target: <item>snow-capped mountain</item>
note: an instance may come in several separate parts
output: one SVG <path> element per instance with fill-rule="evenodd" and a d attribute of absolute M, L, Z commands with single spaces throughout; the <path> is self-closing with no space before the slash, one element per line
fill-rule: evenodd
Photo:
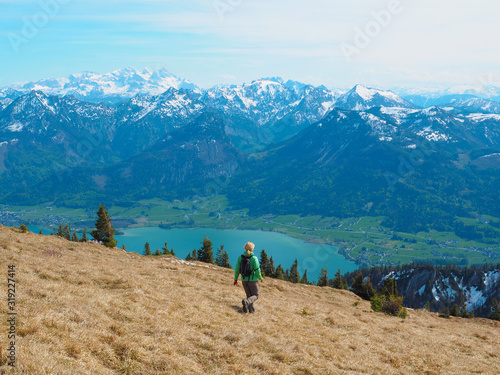
<path fill-rule="evenodd" d="M 358 84 L 352 89 L 338 98 L 335 103 L 335 106 L 342 109 L 360 111 L 375 107 L 387 107 L 410 108 L 416 107 L 391 91 L 384 91 L 366 87 Z"/>
<path fill-rule="evenodd" d="M 51 79 L 44 79 L 39 81 L 13 85 L 9 89 L 13 89 L 21 93 L 26 93 L 33 90 L 42 91 L 47 94 L 62 96 L 71 95 L 79 99 L 87 101 L 96 102 L 103 101 L 109 103 L 115 103 L 135 96 L 139 94 L 159 95 L 170 88 L 198 90 L 197 86 L 187 80 L 176 77 L 163 68 L 156 71 L 151 71 L 145 68 L 142 72 L 130 67 L 118 70 L 105 74 L 100 74 L 92 72 L 83 72 L 71 75 L 65 78 Z"/>
<path fill-rule="evenodd" d="M 479 98 L 470 98 L 472 99 L 460 100 L 452 100 L 449 104 L 444 106 L 445 109 L 450 109 L 462 112 L 478 113 L 491 114 L 500 114 L 500 103 L 493 101 L 485 99 Z"/>
<path fill-rule="evenodd" d="M 385 278 L 391 278 L 396 279 L 399 295 L 403 296 L 405 305 L 412 308 L 423 308 L 427 302 L 433 311 L 443 311 L 445 307 L 451 308 L 455 303 L 459 308 L 462 304 L 470 312 L 475 309 L 476 316 L 487 316 L 491 311 L 492 300 L 500 298 L 500 270 L 496 267 L 491 266 L 475 267 L 464 269 L 456 267 L 437 267 L 429 265 L 414 265 L 399 266 L 385 274 L 378 273 L 372 270 L 367 271 L 366 274 L 375 286 L 381 286 Z"/>
<path fill-rule="evenodd" d="M 436 88 L 395 88 L 394 91 L 406 100 L 419 107 L 440 106 L 445 105 L 453 101 L 463 101 L 474 98 L 479 98 L 496 101 L 500 101 L 500 82 L 496 79 L 486 76 L 478 78 L 478 84 L 474 85 L 463 85 L 446 88 L 434 87 Z"/>

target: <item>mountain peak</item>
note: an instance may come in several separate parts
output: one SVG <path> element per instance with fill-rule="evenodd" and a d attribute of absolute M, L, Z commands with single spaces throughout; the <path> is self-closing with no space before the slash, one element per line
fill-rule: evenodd
<path fill-rule="evenodd" d="M 340 97 L 336 104 L 339 108 L 353 110 L 366 110 L 375 107 L 392 107 L 413 108 L 415 107 L 391 91 L 386 91 L 375 89 L 358 84 L 357 84 L 348 92 Z"/>
<path fill-rule="evenodd" d="M 11 86 L 15 89 L 23 93 L 27 93 L 32 90 L 42 91 L 49 95 L 56 95 L 61 96 L 72 95 L 81 100 L 92 101 L 101 101 L 116 102 L 122 100 L 131 98 L 139 94 L 147 94 L 158 95 L 166 91 L 170 88 L 181 89 L 190 89 L 194 90 L 198 87 L 190 82 L 172 75 L 169 71 L 164 68 L 152 71 L 146 68 L 142 72 L 133 67 L 127 67 L 104 74 L 86 71 L 69 75 L 68 77 L 55 79 L 47 79 Z"/>

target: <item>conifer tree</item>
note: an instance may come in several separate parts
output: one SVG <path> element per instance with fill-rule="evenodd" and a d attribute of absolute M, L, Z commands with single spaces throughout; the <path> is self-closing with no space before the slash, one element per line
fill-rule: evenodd
<path fill-rule="evenodd" d="M 159 249 L 157 248 L 154 254 L 156 256 L 160 256 L 161 254 Z"/>
<path fill-rule="evenodd" d="M 185 259 L 187 261 L 191 261 L 192 260 L 192 256 L 191 253 L 188 253 L 188 254 Z"/>
<path fill-rule="evenodd" d="M 341 275 L 341 271 L 342 270 L 338 269 L 337 273 L 336 273 L 332 283 L 332 287 L 338 289 L 344 289 L 344 284 L 343 279 Z"/>
<path fill-rule="evenodd" d="M 170 250 L 171 255 L 175 257 L 174 249 L 172 247 Z"/>
<path fill-rule="evenodd" d="M 87 236 L 87 232 L 85 228 L 82 236 L 81 241 L 82 242 L 87 242 L 88 240 Z"/>
<path fill-rule="evenodd" d="M 289 274 L 289 281 L 291 281 L 293 283 L 300 283 L 300 275 L 298 269 L 298 261 L 296 258 L 290 269 Z"/>
<path fill-rule="evenodd" d="M 272 275 L 270 268 L 270 261 L 264 249 L 262 249 L 260 256 L 260 262 L 261 270 L 264 275 L 268 277 L 271 277 Z"/>
<path fill-rule="evenodd" d="M 319 276 L 317 285 L 320 286 L 328 286 L 328 277 L 326 269 L 322 268 Z"/>
<path fill-rule="evenodd" d="M 365 281 L 362 273 L 359 270 L 354 279 L 351 289 L 355 294 L 366 300 L 368 300 L 375 295 L 375 290 L 368 276 Z"/>
<path fill-rule="evenodd" d="M 197 254 L 197 250 L 195 249 L 193 249 L 192 253 L 191 260 L 198 260 Z"/>
<path fill-rule="evenodd" d="M 229 257 L 228 253 L 224 249 L 224 245 L 221 244 L 219 249 L 217 251 L 217 255 L 215 260 L 215 264 L 221 267 L 228 268 L 232 268 L 229 262 Z"/>
<path fill-rule="evenodd" d="M 207 263 L 212 263 L 214 262 L 213 255 L 213 245 L 209 238 L 208 239 L 205 235 L 202 243 L 201 241 L 202 246 L 198 251 L 198 257 L 197 255 L 198 260 Z"/>
<path fill-rule="evenodd" d="M 269 263 L 269 277 L 277 278 L 276 277 L 276 269 L 275 269 L 273 257 L 271 255 Z"/>
<path fill-rule="evenodd" d="M 69 241 L 71 241 L 71 234 L 70 229 L 68 224 L 66 224 L 66 226 L 64 228 L 63 233 L 63 237 L 67 239 Z"/>
<path fill-rule="evenodd" d="M 281 280 L 285 280 L 285 273 L 281 265 L 281 264 L 276 268 L 275 277 L 276 278 Z"/>
<path fill-rule="evenodd" d="M 122 247 L 122 249 L 125 251 L 127 251 L 126 246 L 123 242 Z"/>
<path fill-rule="evenodd" d="M 388 297 L 393 296 L 398 297 L 397 284 L 396 279 L 389 277 L 388 277 L 384 279 L 383 284 L 381 290 L 381 294 L 386 296 Z"/>
<path fill-rule="evenodd" d="M 146 242 L 145 245 L 144 249 L 144 253 L 142 253 L 146 256 L 152 255 L 151 254 L 150 246 L 149 242 Z"/>
<path fill-rule="evenodd" d="M 20 229 L 22 233 L 26 233 L 28 232 L 28 228 L 25 224 L 21 224 Z"/>
<path fill-rule="evenodd" d="M 309 284 L 308 279 L 307 272 L 307 268 L 304 272 L 304 273 L 301 279 L 301 283 L 305 284 Z"/>
<path fill-rule="evenodd" d="M 62 223 L 60 223 L 57 231 L 57 235 L 60 237 L 64 238 L 64 229 Z"/>
<path fill-rule="evenodd" d="M 71 241 L 72 240 L 74 242 L 79 242 L 79 239 L 75 230 L 72 235 Z"/>
<path fill-rule="evenodd" d="M 98 217 L 95 224 L 96 229 L 92 230 L 91 234 L 93 238 L 104 243 L 104 246 L 113 247 L 117 244 L 114 238 L 115 231 L 112 225 L 108 212 L 104 206 L 101 203 L 99 209 L 97 212 Z"/>
<path fill-rule="evenodd" d="M 40 229 L 39 234 L 43 235 L 43 231 L 44 230 Z"/>
<path fill-rule="evenodd" d="M 165 246 L 163 248 L 162 246 L 163 255 L 170 255 L 170 251 L 168 250 L 168 246 L 167 242 L 165 242 Z"/>

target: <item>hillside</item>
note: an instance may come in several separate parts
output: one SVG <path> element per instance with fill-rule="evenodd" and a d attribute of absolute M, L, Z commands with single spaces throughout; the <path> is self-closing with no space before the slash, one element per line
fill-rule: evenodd
<path fill-rule="evenodd" d="M 93 244 L 71 243 L 59 238 L 30 233 L 22 234 L 13 229 L 0 226 L 0 261 L 2 300 L 7 300 L 7 265 L 15 264 L 17 324 L 16 350 L 18 374 L 282 374 L 496 374 L 500 372 L 500 323 L 483 319 L 443 319 L 424 310 L 411 310 L 406 320 L 371 312 L 369 304 L 349 292 L 266 279 L 261 286 L 261 297 L 257 302 L 255 315 L 240 314 L 243 289 L 232 285 L 232 271 L 164 257 L 144 257 Z M 7 319 L 1 318 L 0 373 L 9 373 L 6 363 Z M 0 315 L 7 316 L 7 304 L 1 302 Z"/>

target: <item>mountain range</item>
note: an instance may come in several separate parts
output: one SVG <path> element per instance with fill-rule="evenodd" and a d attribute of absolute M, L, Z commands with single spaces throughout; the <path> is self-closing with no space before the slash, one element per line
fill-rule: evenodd
<path fill-rule="evenodd" d="M 349 91 L 338 91 L 274 77 L 261 79 L 243 85 L 219 86 L 204 90 L 163 70 L 152 72 L 129 68 L 108 74 L 80 73 L 65 79 L 47 80 L 5 88 L 0 91 L 0 147 L 1 199 L 3 203 L 31 204 L 51 202 L 61 205 L 80 205 L 90 201 L 119 202 L 154 196 L 172 199 L 190 196 L 217 180 L 234 206 L 249 208 L 253 214 L 277 213 L 315 214 L 341 217 L 364 214 L 388 216 L 387 223 L 396 228 L 413 231 L 431 226 L 452 226 L 454 217 L 479 213 L 500 217 L 498 169 L 500 165 L 500 103 L 468 95 L 455 97 L 442 105 L 422 108 L 392 92 L 357 85 Z"/>

